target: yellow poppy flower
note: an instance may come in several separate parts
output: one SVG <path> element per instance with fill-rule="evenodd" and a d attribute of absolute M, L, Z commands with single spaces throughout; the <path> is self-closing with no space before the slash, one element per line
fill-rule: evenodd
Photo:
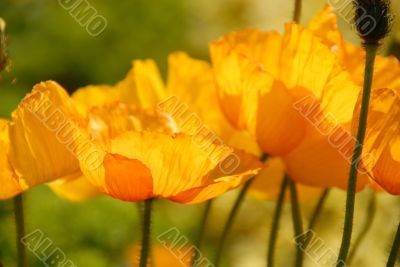
<path fill-rule="evenodd" d="M 219 96 L 223 111 L 231 123 L 236 127 L 248 130 L 254 137 L 264 153 L 283 157 L 289 175 L 295 180 L 306 185 L 321 187 L 335 187 L 346 188 L 347 183 L 346 179 L 349 166 L 348 160 L 336 144 L 331 144 L 331 134 L 349 135 L 353 111 L 360 89 L 343 69 L 337 55 L 311 31 L 293 23 L 286 25 L 283 37 L 275 32 L 263 32 L 252 29 L 229 34 L 212 43 L 210 47 Z M 367 182 L 364 176 L 359 182 L 360 190 Z"/>
<path fill-rule="evenodd" d="M 399 177 L 400 163 L 400 125 L 399 121 L 400 113 L 400 102 L 398 92 L 388 89 L 376 89 L 372 91 L 365 143 L 363 149 L 362 165 L 366 170 L 371 178 L 382 188 L 391 194 L 400 195 L 400 181 Z M 353 126 L 354 132 L 356 129 L 356 119 Z M 358 118 L 358 108 L 355 117 Z"/>
<path fill-rule="evenodd" d="M 230 164 L 222 160 L 234 151 L 230 149 L 210 143 L 207 153 L 193 141 L 191 137 L 183 134 L 171 135 L 165 133 L 149 132 L 136 132 L 132 131 L 119 135 L 112 139 L 109 149 L 104 149 L 104 157 L 99 159 L 98 163 L 99 167 L 95 169 L 89 169 L 83 163 L 81 167 L 86 177 L 103 192 L 115 198 L 126 201 L 140 201 L 152 198 L 163 198 L 182 203 L 198 203 L 217 196 L 229 190 L 238 186 L 245 180 L 256 174 L 259 167 L 255 165 L 252 170 L 241 173 L 221 176 L 218 170 L 223 164 Z M 258 162 L 255 157 L 254 162 Z"/>
<path fill-rule="evenodd" d="M 291 151 L 303 139 L 306 129 L 306 120 L 292 107 L 295 101 L 310 94 L 320 101 L 326 95 L 334 80 L 338 76 L 344 75 L 339 67 L 336 56 L 309 31 L 296 24 L 287 24 L 284 37 L 274 32 L 263 32 L 252 29 L 241 32 L 229 34 L 221 39 L 212 43 L 210 47 L 215 70 L 216 79 L 219 89 L 219 95 L 224 112 L 233 124 L 237 127 L 247 129 L 254 135 L 263 151 L 271 155 L 284 155 Z M 343 80 L 346 86 L 352 87 L 349 81 Z"/>
<path fill-rule="evenodd" d="M 126 101 L 89 107 L 86 113 L 88 122 L 87 132 L 94 144 L 98 146 L 101 156 L 97 162 L 88 166 L 82 162 L 81 167 L 85 175 L 99 190 L 116 198 L 129 201 L 138 201 L 155 197 L 160 197 L 184 203 L 196 203 L 219 195 L 226 191 L 239 186 L 245 180 L 256 173 L 261 166 L 256 156 L 251 156 L 239 151 L 235 151 L 234 160 L 240 160 L 240 166 L 236 166 L 235 170 L 238 174 L 233 173 L 225 174 L 217 168 L 222 162 L 221 157 L 233 151 L 220 144 L 214 144 L 214 140 L 208 140 L 208 136 L 192 136 L 180 134 L 175 137 L 172 132 L 182 131 L 176 127 L 176 122 L 169 116 L 150 109 L 137 108 Z M 132 83 L 149 85 L 145 82 L 135 82 L 134 77 L 127 77 L 124 81 L 109 89 L 114 93 L 121 84 L 128 80 Z M 82 96 L 86 92 L 90 93 L 93 89 L 84 88 L 77 92 Z M 173 158 L 177 165 L 168 166 Z M 142 95 L 139 93 L 126 91 L 132 95 Z M 138 87 L 132 87 L 133 91 L 138 90 Z M 85 103 L 84 99 L 80 98 L 81 103 Z M 133 155 L 128 151 L 133 148 Z M 185 173 L 190 169 L 192 173 Z M 89 168 L 97 165 L 98 168 Z M 120 95 L 120 100 L 125 98 Z M 134 69 L 129 73 L 135 73 Z M 163 188 L 169 183 L 169 187 Z M 201 157 L 200 161 L 195 159 Z"/>
<path fill-rule="evenodd" d="M 169 95 L 175 94 L 183 104 L 187 104 L 187 108 L 178 112 L 171 111 L 175 120 L 184 122 L 179 124 L 185 128 L 185 121 L 190 121 L 187 116 L 192 112 L 198 115 L 202 122 L 208 126 L 227 144 L 233 147 L 242 149 L 255 155 L 261 155 L 260 150 L 256 142 L 248 132 L 236 129 L 229 123 L 220 109 L 217 94 L 217 90 L 211 67 L 207 62 L 190 58 L 184 53 L 177 53 L 170 55 L 169 60 L 167 91 Z M 275 200 L 277 196 L 284 173 L 284 168 L 282 162 L 278 159 L 271 158 L 265 165 L 263 170 L 259 174 L 250 188 L 250 195 L 260 199 Z M 311 188 L 304 186 L 299 186 L 299 196 L 302 201 L 316 197 L 320 190 Z M 189 134 L 196 131 L 187 126 Z M 174 111 L 174 108 L 169 109 Z"/>
<path fill-rule="evenodd" d="M 153 61 L 149 60 L 147 61 L 134 61 L 132 70 L 130 70 L 125 79 L 113 86 L 107 85 L 91 85 L 78 89 L 72 96 L 73 101 L 80 113 L 86 117 L 89 122 L 85 127 L 88 132 L 93 135 L 93 138 L 97 138 L 106 143 L 109 138 L 108 134 L 114 134 L 119 130 L 135 130 L 131 127 L 137 128 L 143 118 L 137 118 L 145 115 L 136 114 L 133 116 L 133 109 L 141 113 L 148 111 L 140 111 L 138 108 L 134 109 L 131 104 L 144 108 L 154 107 L 163 96 L 163 85 L 157 67 Z M 51 185 L 51 187 L 55 193 L 62 197 L 72 201 L 81 201 L 89 199 L 97 195 L 96 193 L 97 189 L 90 184 L 84 177 L 77 174 L 73 174 L 79 178 L 69 179 L 64 179 Z M 112 113 L 107 115 L 108 111 Z M 117 119 L 113 122 L 111 119 Z M 124 113 L 126 117 L 123 117 Z M 128 104 L 128 106 L 123 105 Z"/>
<path fill-rule="evenodd" d="M 25 97 L 13 113 L 9 129 L 10 146 L 9 151 L 9 159 L 20 181 L 22 187 L 31 187 L 51 181 L 80 172 L 78 158 L 84 154 L 84 147 L 78 147 L 74 146 L 76 140 L 83 137 L 79 127 L 84 126 L 84 121 L 75 106 L 70 99 L 66 91 L 56 83 L 51 81 L 41 83 L 35 86 L 30 94 Z"/>
<path fill-rule="evenodd" d="M 9 162 L 7 153 L 9 149 L 9 145 L 10 139 L 9 141 L 8 126 L 9 121 L 0 118 L 0 185 L 1 183 L 0 192 L 0 199 L 7 199 L 15 196 L 22 192 L 23 190 L 13 169 Z"/>
<path fill-rule="evenodd" d="M 93 144 L 105 149 L 109 148 L 111 139 L 127 131 L 142 131 L 144 130 L 160 132 L 172 133 L 169 119 L 156 111 L 151 109 L 141 109 L 134 106 L 115 102 L 115 103 L 96 106 L 86 111 L 87 115 L 87 119 L 86 134 Z M 65 177 L 50 184 L 51 189 L 58 195 L 63 198 L 73 201 L 83 201 L 98 196 L 100 193 L 98 189 L 87 180 L 80 172 L 69 177 Z M 97 164 L 101 162 L 94 163 L 89 156 L 88 163 L 85 162 L 86 158 L 81 158 L 81 163 L 88 168 L 97 168 Z M 102 155 L 103 150 L 96 148 L 97 152 Z"/>

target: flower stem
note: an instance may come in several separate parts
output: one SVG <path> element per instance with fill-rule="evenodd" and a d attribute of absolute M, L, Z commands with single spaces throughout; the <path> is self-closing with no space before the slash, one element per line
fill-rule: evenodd
<path fill-rule="evenodd" d="M 18 263 L 18 267 L 26 267 L 27 265 L 26 252 L 24 244 L 21 241 L 25 234 L 24 210 L 23 205 L 23 198 L 22 193 L 14 198 L 14 210 L 16 226 L 16 239 L 17 249 Z"/>
<path fill-rule="evenodd" d="M 290 196 L 291 201 L 292 217 L 295 237 L 297 237 L 303 234 L 303 231 L 302 218 L 299 204 L 296 183 L 293 181 L 288 177 L 287 179 L 289 180 Z M 296 257 L 295 266 L 297 267 L 301 267 L 303 263 L 303 251 L 302 247 L 297 245 L 296 248 Z"/>
<path fill-rule="evenodd" d="M 149 200 L 145 200 L 144 204 L 143 225 L 142 243 L 141 250 L 140 263 L 140 267 L 146 267 L 148 259 L 150 248 L 151 217 L 152 207 L 152 199 L 147 199 Z"/>
<path fill-rule="evenodd" d="M 323 208 L 326 200 L 329 194 L 330 190 L 329 188 L 327 189 L 326 189 L 322 192 L 317 204 L 314 210 L 312 215 L 308 226 L 308 230 L 314 230 L 316 223 Z"/>
<path fill-rule="evenodd" d="M 352 162 L 350 167 L 346 203 L 346 209 L 343 234 L 337 265 L 339 267 L 345 266 L 346 261 L 350 246 L 352 234 L 355 200 L 358 169 L 357 171 L 358 163 L 362 154 L 362 147 L 364 142 L 366 130 L 370 97 L 373 78 L 373 74 L 375 59 L 378 47 L 378 44 L 365 44 L 366 52 L 366 58 L 365 69 L 364 86 L 362 94 L 362 99 L 356 143 L 354 148 Z"/>
<path fill-rule="evenodd" d="M 348 265 L 351 265 L 351 263 L 361 243 L 362 243 L 366 236 L 368 232 L 371 228 L 376 211 L 376 196 L 375 192 L 371 192 L 371 194 L 368 205 L 366 214 L 365 215 L 364 223 L 363 227 L 361 231 L 357 237 L 353 245 L 353 247 L 350 251 L 348 258 Z"/>
<path fill-rule="evenodd" d="M 197 266 L 197 262 L 199 255 L 199 251 L 201 251 L 201 246 L 203 242 L 206 225 L 210 212 L 213 200 L 208 200 L 206 203 L 201 221 L 199 232 L 197 240 L 195 244 L 195 252 L 193 256 L 192 263 L 192 267 Z"/>
<path fill-rule="evenodd" d="M 215 259 L 214 266 L 217 267 L 220 265 L 221 258 L 224 246 L 228 235 L 231 229 L 236 216 L 243 200 L 255 177 L 253 177 L 246 181 L 246 182 L 241 190 L 239 194 L 229 215 L 229 216 L 222 233 L 221 238 L 216 251 L 216 255 Z"/>
<path fill-rule="evenodd" d="M 293 21 L 297 23 L 300 23 L 301 12 L 302 6 L 302 0 L 295 0 L 295 6 L 293 16 Z"/>
<path fill-rule="evenodd" d="M 398 227 L 394 240 L 391 250 L 388 260 L 386 267 L 394 267 L 396 262 L 398 253 L 400 248 L 400 222 L 398 226 Z"/>
<path fill-rule="evenodd" d="M 302 244 L 301 244 L 303 253 L 306 250 L 309 243 L 312 239 L 313 232 L 317 222 L 325 203 L 330 191 L 329 187 L 328 189 L 326 189 L 322 192 L 320 197 L 312 214 L 310 220 L 306 234 L 307 235 Z"/>
<path fill-rule="evenodd" d="M 279 228 L 279 224 L 283 205 L 285 196 L 285 192 L 288 185 L 289 179 L 285 176 L 281 184 L 281 186 L 274 213 L 272 223 L 269 240 L 268 250 L 267 261 L 267 267 L 273 267 L 274 265 L 274 254 Z"/>

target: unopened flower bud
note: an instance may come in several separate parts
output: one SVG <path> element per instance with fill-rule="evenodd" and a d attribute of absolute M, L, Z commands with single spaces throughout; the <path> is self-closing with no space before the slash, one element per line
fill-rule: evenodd
<path fill-rule="evenodd" d="M 392 22 L 392 17 L 390 4 L 390 0 L 352 0 L 355 8 L 355 16 L 354 20 L 358 33 L 363 40 L 365 45 L 376 45 L 380 44 L 381 40 L 387 36 L 390 31 Z"/>

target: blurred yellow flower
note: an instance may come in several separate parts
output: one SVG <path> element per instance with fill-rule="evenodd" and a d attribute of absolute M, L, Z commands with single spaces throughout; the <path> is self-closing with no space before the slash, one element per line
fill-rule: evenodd
<path fill-rule="evenodd" d="M 71 176 L 60 179 L 49 184 L 49 187 L 59 196 L 70 201 L 79 202 L 85 201 L 91 198 L 93 198 L 99 195 L 99 191 L 80 173 Z"/>
<path fill-rule="evenodd" d="M 262 200 L 276 201 L 280 192 L 280 187 L 285 175 L 285 167 L 282 159 L 278 157 L 274 157 L 269 159 L 266 164 L 266 167 L 261 170 L 252 184 L 249 191 L 249 195 L 257 199 Z M 322 189 L 306 186 L 299 184 L 297 187 L 299 200 L 303 202 L 313 200 L 319 196 L 320 196 Z M 290 197 L 288 193 L 285 196 L 285 201 L 290 201 Z"/>
<path fill-rule="evenodd" d="M 161 267 L 187 267 L 191 266 L 191 258 L 193 250 L 190 245 L 180 246 L 173 246 L 173 250 L 169 250 L 169 246 L 158 245 L 154 244 L 152 248 L 151 258 L 149 260 L 148 266 Z M 135 245 L 129 249 L 127 257 L 130 267 L 139 267 L 140 245 Z"/>

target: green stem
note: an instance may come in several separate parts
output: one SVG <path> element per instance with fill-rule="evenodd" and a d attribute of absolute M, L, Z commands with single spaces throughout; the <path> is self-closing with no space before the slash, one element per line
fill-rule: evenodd
<path fill-rule="evenodd" d="M 199 256 L 199 251 L 201 251 L 201 246 L 203 242 L 205 230 L 206 228 L 206 223 L 207 223 L 213 201 L 212 200 L 208 200 L 206 203 L 201 221 L 199 232 L 198 236 L 197 241 L 195 244 L 195 250 L 192 261 L 192 267 L 197 266 L 197 259 Z"/>
<path fill-rule="evenodd" d="M 143 226 L 142 243 L 141 250 L 140 263 L 140 267 L 147 267 L 148 257 L 149 257 L 150 245 L 151 220 L 152 204 L 153 199 L 147 199 L 149 200 L 145 200 L 144 206 L 143 221 Z"/>
<path fill-rule="evenodd" d="M 314 230 L 320 214 L 324 206 L 326 200 L 329 194 L 330 190 L 331 189 L 325 189 L 321 194 L 321 195 L 315 208 L 312 215 L 308 226 L 308 230 Z"/>
<path fill-rule="evenodd" d="M 16 241 L 17 249 L 18 263 L 18 267 L 25 267 L 27 266 L 27 262 L 25 246 L 24 245 L 21 241 L 25 235 L 24 209 L 23 206 L 23 198 L 22 193 L 14 198 L 14 210 L 16 226 Z"/>
<path fill-rule="evenodd" d="M 292 217 L 295 237 L 297 237 L 303 234 L 303 230 L 302 219 L 299 202 L 298 199 L 297 187 L 295 182 L 293 181 L 288 177 L 287 179 L 289 180 L 290 196 L 291 201 Z M 297 267 L 301 267 L 303 263 L 303 250 L 301 246 L 296 246 L 296 257 L 295 266 Z"/>
<path fill-rule="evenodd" d="M 363 241 L 371 228 L 376 211 L 376 196 L 375 192 L 371 192 L 371 194 L 368 205 L 366 214 L 365 215 L 364 224 L 362 229 L 356 239 L 351 250 L 350 251 L 348 258 L 348 265 L 351 265 L 351 263 L 360 245 Z"/>
<path fill-rule="evenodd" d="M 312 238 L 311 238 L 315 228 L 317 222 L 325 203 L 330 191 L 330 189 L 325 189 L 321 194 L 321 195 L 311 216 L 307 232 L 306 231 L 307 237 L 303 240 L 305 241 L 301 244 L 303 252 L 306 251 L 308 245 Z"/>
<path fill-rule="evenodd" d="M 281 186 L 274 213 L 272 223 L 269 240 L 268 250 L 267 261 L 267 267 L 273 267 L 274 265 L 274 254 L 279 228 L 279 224 L 283 206 L 285 196 L 285 192 L 288 185 L 289 179 L 285 176 L 281 184 Z"/>
<path fill-rule="evenodd" d="M 370 97 L 372 84 L 375 59 L 378 47 L 378 45 L 367 44 L 365 47 L 366 49 L 366 56 L 365 71 L 364 86 L 362 94 L 362 101 L 357 136 L 357 141 L 354 148 L 352 161 L 349 174 L 347 195 L 346 202 L 346 209 L 343 234 L 337 265 L 339 267 L 345 266 L 346 261 L 350 246 L 352 234 L 355 200 L 358 169 L 357 171 L 358 163 L 362 154 L 362 147 L 364 142 L 366 130 Z"/>
<path fill-rule="evenodd" d="M 295 6 L 293 16 L 293 21 L 299 24 L 300 22 L 301 13 L 302 5 L 302 0 L 295 0 Z"/>
<path fill-rule="evenodd" d="M 217 247 L 215 261 L 213 266 L 217 267 L 220 265 L 221 258 L 224 246 L 228 235 L 231 229 L 236 216 L 243 200 L 255 177 L 252 177 L 245 183 L 239 194 L 229 215 L 229 216 L 222 233 L 221 238 Z"/>
<path fill-rule="evenodd" d="M 394 240 L 391 250 L 388 260 L 386 267 L 394 267 L 395 264 L 397 260 L 397 256 L 400 248 L 400 222 L 398 226 L 398 227 Z"/>

